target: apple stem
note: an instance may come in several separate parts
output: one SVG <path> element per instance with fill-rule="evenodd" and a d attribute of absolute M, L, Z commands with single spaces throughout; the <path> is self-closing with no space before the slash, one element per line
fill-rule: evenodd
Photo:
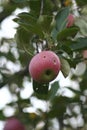
<path fill-rule="evenodd" d="M 38 44 L 36 41 L 36 53 L 39 53 Z"/>

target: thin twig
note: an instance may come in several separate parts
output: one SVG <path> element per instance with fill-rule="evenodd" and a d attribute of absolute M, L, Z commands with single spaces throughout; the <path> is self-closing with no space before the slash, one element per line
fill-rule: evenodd
<path fill-rule="evenodd" d="M 9 75 L 10 76 L 5 79 L 3 80 L 5 81 L 0 82 L 0 88 L 4 87 L 5 85 L 11 83 L 15 81 L 14 79 L 18 79 L 20 77 L 25 77 L 23 76 L 28 75 L 28 66 L 23 69 L 19 71 L 14 73 L 15 74 Z"/>

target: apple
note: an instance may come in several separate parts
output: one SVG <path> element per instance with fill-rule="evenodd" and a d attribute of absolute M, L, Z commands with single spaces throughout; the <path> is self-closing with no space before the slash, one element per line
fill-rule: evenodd
<path fill-rule="evenodd" d="M 23 124 L 17 119 L 13 117 L 11 118 L 9 118 L 6 122 L 3 130 L 25 130 L 25 128 Z"/>
<path fill-rule="evenodd" d="M 48 51 L 43 51 L 35 55 L 31 60 L 29 66 L 29 71 L 32 78 L 36 81 L 42 83 L 48 83 L 56 78 L 60 70 L 60 65 L 61 67 L 60 63 L 60 59 L 59 58 L 53 51 L 47 50 Z"/>
<path fill-rule="evenodd" d="M 87 50 L 84 50 L 82 53 L 84 59 L 86 59 L 84 61 L 87 65 Z"/>
<path fill-rule="evenodd" d="M 68 6 L 72 4 L 72 1 L 70 0 L 64 0 L 64 6 Z"/>
<path fill-rule="evenodd" d="M 74 22 L 74 16 L 71 14 L 69 14 L 67 18 L 68 19 L 67 28 L 73 26 Z"/>
<path fill-rule="evenodd" d="M 84 50 L 82 54 L 83 54 L 83 58 L 87 58 L 87 50 Z"/>

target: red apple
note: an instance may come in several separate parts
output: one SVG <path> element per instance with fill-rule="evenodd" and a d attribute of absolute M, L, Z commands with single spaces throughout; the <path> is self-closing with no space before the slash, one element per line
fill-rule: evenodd
<path fill-rule="evenodd" d="M 3 130 L 25 130 L 24 126 L 18 119 L 14 118 L 9 118 L 6 122 L 6 123 Z"/>
<path fill-rule="evenodd" d="M 71 14 L 69 14 L 67 20 L 68 18 L 67 28 L 72 26 L 74 23 L 74 16 Z"/>
<path fill-rule="evenodd" d="M 60 68 L 60 62 L 59 58 L 54 52 L 50 51 L 43 51 L 39 53 L 34 56 L 31 60 L 29 66 L 29 71 L 32 78 L 36 81 L 42 83 L 48 83 L 56 78 L 59 72 Z"/>

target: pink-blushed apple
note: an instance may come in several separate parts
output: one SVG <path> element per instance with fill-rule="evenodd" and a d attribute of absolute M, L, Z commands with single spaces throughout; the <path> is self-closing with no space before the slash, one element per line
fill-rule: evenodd
<path fill-rule="evenodd" d="M 83 54 L 83 58 L 87 58 L 87 50 L 84 50 L 82 54 Z"/>
<path fill-rule="evenodd" d="M 48 51 L 43 51 L 35 55 L 31 60 L 29 66 L 29 71 L 32 78 L 36 81 L 42 83 L 48 83 L 56 78 L 60 70 L 61 66 L 60 60 L 59 58 L 53 51 L 47 50 Z"/>
<path fill-rule="evenodd" d="M 73 14 L 69 14 L 67 18 L 68 19 L 67 24 L 67 28 L 71 27 L 72 26 L 73 26 L 75 18 L 74 20 L 74 18 Z"/>
<path fill-rule="evenodd" d="M 3 130 L 25 130 L 25 128 L 23 124 L 16 118 L 12 117 L 13 118 L 9 118 L 6 122 Z"/>
<path fill-rule="evenodd" d="M 82 53 L 84 59 L 86 59 L 84 61 L 87 65 L 87 50 L 84 50 Z"/>

